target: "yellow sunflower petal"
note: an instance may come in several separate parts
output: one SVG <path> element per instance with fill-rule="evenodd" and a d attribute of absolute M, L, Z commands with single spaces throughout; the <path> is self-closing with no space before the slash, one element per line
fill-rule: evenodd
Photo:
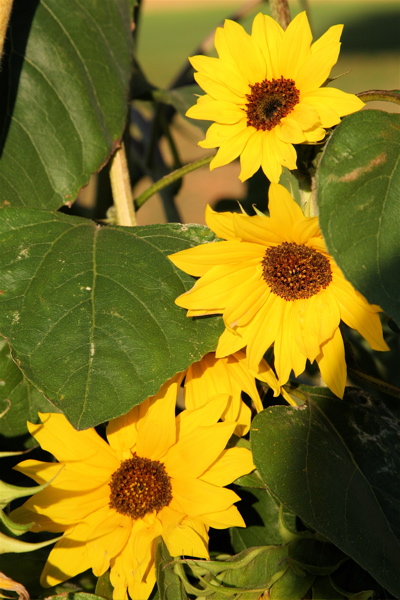
<path fill-rule="evenodd" d="M 383 338 L 382 329 L 379 316 L 377 312 L 380 308 L 369 304 L 362 295 L 353 288 L 352 285 L 343 278 L 334 274 L 331 289 L 340 305 L 341 319 L 348 325 L 359 332 L 368 342 L 373 350 L 385 351 L 390 349 Z"/>
<path fill-rule="evenodd" d="M 278 59 L 280 51 L 280 47 L 284 35 L 284 31 L 276 21 L 269 16 L 258 13 L 253 22 L 252 31 L 252 38 L 259 47 L 264 57 L 266 65 L 266 78 L 270 80 L 281 76 Z"/>
<path fill-rule="evenodd" d="M 209 96 L 216 100 L 219 100 L 235 104 L 243 104 L 243 96 L 239 96 L 228 87 L 225 82 L 222 83 L 202 73 L 195 73 L 194 78 L 197 83 Z"/>
<path fill-rule="evenodd" d="M 283 317 L 285 305 L 285 301 L 274 294 L 270 294 L 267 300 L 259 313 L 247 327 L 249 336 L 247 342 L 247 358 L 251 369 L 256 369 L 262 359 L 265 352 L 272 344 L 276 338 L 279 330 L 283 327 Z"/>
<path fill-rule="evenodd" d="M 302 353 L 312 362 L 320 352 L 320 348 L 322 344 L 333 336 L 334 332 L 339 326 L 341 315 L 339 304 L 332 293 L 328 289 L 326 293 L 322 292 L 306 300 L 295 302 L 297 310 L 292 320 L 293 326 L 293 333 L 297 343 Z M 296 328 L 295 320 L 298 324 Z"/>
<path fill-rule="evenodd" d="M 201 475 L 201 479 L 204 481 L 217 486 L 224 486 L 228 485 L 244 474 L 249 473 L 254 470 L 254 466 L 251 451 L 245 448 L 234 447 L 223 451 L 217 460 Z"/>
<path fill-rule="evenodd" d="M 219 213 L 215 211 L 207 204 L 205 212 L 205 219 L 208 226 L 218 237 L 228 240 L 234 240 L 238 239 L 236 235 L 233 221 L 233 217 L 234 213 L 229 212 Z"/>
<path fill-rule="evenodd" d="M 249 431 L 251 422 L 252 414 L 250 409 L 243 401 L 238 398 L 232 397 L 225 410 L 222 416 L 223 419 L 227 421 L 233 421 L 236 425 L 233 433 L 239 437 L 243 436 Z"/>
<path fill-rule="evenodd" d="M 204 524 L 197 519 L 185 519 L 179 526 L 167 531 L 164 530 L 163 537 L 171 556 L 189 556 L 208 559 L 209 557 L 207 546 L 208 542 L 207 530 Z"/>
<path fill-rule="evenodd" d="M 240 172 L 239 179 L 243 182 L 252 176 L 260 167 L 262 161 L 263 143 L 263 137 L 260 132 L 254 131 L 253 135 L 250 136 L 240 156 L 241 171 Z"/>
<path fill-rule="evenodd" d="M 109 489 L 107 484 L 87 493 L 76 491 L 76 482 L 74 481 L 74 489 L 70 491 L 50 485 L 44 490 L 36 494 L 31 498 L 20 508 L 16 509 L 14 516 L 17 520 L 26 518 L 41 525 L 43 529 L 51 527 L 50 531 L 57 531 L 86 518 L 90 514 L 108 504 Z M 24 515 L 25 510 L 32 511 L 30 515 Z M 52 527 L 51 523 L 56 524 L 56 528 Z"/>
<path fill-rule="evenodd" d="M 347 374 L 344 351 L 344 346 L 342 336 L 339 329 L 337 329 L 332 338 L 323 344 L 320 355 L 316 358 L 324 381 L 334 394 L 341 398 L 343 397 Z"/>
<path fill-rule="evenodd" d="M 47 587 L 54 586 L 90 568 L 86 547 L 84 543 L 75 541 L 65 537 L 59 541 L 50 553 L 40 578 L 40 582 L 43 587 Z"/>
<path fill-rule="evenodd" d="M 198 519 L 204 520 L 204 522 L 207 526 L 212 527 L 216 529 L 222 529 L 236 526 L 245 528 L 246 524 L 235 505 L 227 509 L 227 510 L 214 513 L 209 513 L 203 516 L 199 516 Z"/>
<path fill-rule="evenodd" d="M 242 215 L 234 214 L 233 217 L 233 222 L 236 233 L 236 235 L 245 241 L 253 243 L 258 249 L 258 256 L 261 260 L 264 255 L 267 245 L 275 242 L 279 243 L 282 239 L 282 235 L 278 236 L 274 234 L 274 231 L 271 227 L 271 220 L 267 217 L 256 215 L 250 218 L 242 219 Z"/>
<path fill-rule="evenodd" d="M 205 139 L 198 143 L 199 146 L 206 149 L 219 147 L 226 142 L 228 142 L 248 127 L 245 118 L 243 118 L 235 124 L 228 124 L 213 123 L 207 130 Z"/>
<path fill-rule="evenodd" d="M 110 511 L 108 505 L 103 511 L 99 511 L 85 520 L 89 527 L 88 536 L 86 543 L 88 559 L 95 576 L 99 577 L 109 568 L 111 560 L 123 550 L 131 534 L 131 522 L 130 518 L 119 514 L 115 511 Z"/>
<path fill-rule="evenodd" d="M 187 436 L 196 431 L 196 430 L 199 425 L 206 426 L 210 426 L 217 423 L 226 407 L 227 399 L 227 393 L 219 393 L 214 396 L 208 398 L 206 402 L 200 406 L 192 410 L 186 410 L 181 412 L 177 417 L 177 427 L 179 431 L 179 436 L 183 435 Z"/>
<path fill-rule="evenodd" d="M 322 127 L 316 127 L 314 128 L 303 132 L 308 142 L 316 142 L 324 139 L 326 132 Z"/>
<path fill-rule="evenodd" d="M 317 217 L 310 217 L 312 218 L 302 219 L 293 225 L 292 232 L 292 240 L 296 240 L 298 244 L 304 244 L 326 254 L 326 247 L 321 235 L 319 228 L 318 219 Z M 313 239 L 317 237 L 317 240 Z"/>
<path fill-rule="evenodd" d="M 232 490 L 212 485 L 198 479 L 187 477 L 179 477 L 179 479 L 174 479 L 171 481 L 173 492 L 173 499 L 171 502 L 171 507 L 187 515 L 192 517 L 210 512 L 216 512 L 227 509 L 231 505 L 240 499 Z"/>
<path fill-rule="evenodd" d="M 37 483 L 41 485 L 49 481 L 57 476 L 58 478 L 57 485 L 59 484 L 60 478 L 59 477 L 64 469 L 64 465 L 57 463 L 48 463 L 35 460 L 26 460 L 16 465 L 14 469 L 33 479 Z M 91 480 L 88 487 L 91 488 L 95 485 Z M 87 484 L 87 481 L 83 482 Z"/>
<path fill-rule="evenodd" d="M 296 121 L 301 128 L 303 132 L 310 129 L 315 127 L 320 124 L 318 112 L 312 106 L 304 104 L 301 102 L 296 105 L 288 117 Z"/>
<path fill-rule="evenodd" d="M 211 99 L 208 103 L 198 102 L 187 110 L 186 116 L 196 119 L 217 121 L 218 123 L 225 124 L 234 124 L 239 122 L 243 117 L 243 111 L 239 106 L 234 103 L 220 100 Z"/>
<path fill-rule="evenodd" d="M 231 375 L 231 379 L 235 381 L 238 387 L 246 393 L 252 400 L 258 412 L 262 410 L 262 405 L 255 381 L 254 373 L 250 372 L 247 365 L 247 359 L 244 352 L 237 352 L 232 356 L 228 357 L 227 360 L 229 367 L 229 371 Z"/>
<path fill-rule="evenodd" d="M 286 78 L 296 80 L 297 75 L 300 67 L 311 55 L 311 49 L 312 35 L 305 10 L 299 14 L 291 21 L 286 30 L 283 37 L 280 56 L 280 60 L 281 74 Z"/>
<path fill-rule="evenodd" d="M 340 121 L 340 117 L 358 111 L 365 105 L 358 97 L 353 94 L 346 93 L 336 88 L 326 87 L 304 93 L 303 98 L 305 103 L 310 104 L 316 109 L 319 114 L 321 119 L 321 123 L 323 127 L 330 127 L 336 124 Z M 339 118 L 339 120 L 334 121 L 334 112 Z"/>
<path fill-rule="evenodd" d="M 221 38 L 224 37 L 226 46 L 229 50 L 231 57 L 242 76 L 246 78 L 249 83 L 253 84 L 264 79 L 265 75 L 265 63 L 260 51 L 253 41 L 250 35 L 246 33 L 242 26 L 233 21 L 226 19 L 224 23 L 224 28 L 219 34 Z"/>
<path fill-rule="evenodd" d="M 305 141 L 305 136 L 301 127 L 295 118 L 291 118 L 291 113 L 289 116 L 282 119 L 280 123 L 276 128 L 276 134 L 281 141 L 288 143 L 294 144 L 301 143 Z"/>
<path fill-rule="evenodd" d="M 245 98 L 245 94 L 248 93 L 249 89 L 247 78 L 243 77 L 241 73 L 237 69 L 235 65 L 225 60 L 226 61 L 215 58 L 200 55 L 189 58 L 189 60 L 194 68 L 203 75 L 208 77 L 221 85 L 225 85 L 230 90 L 238 97 Z M 220 97 L 217 96 L 213 96 L 215 99 Z"/>
<path fill-rule="evenodd" d="M 239 288 L 233 296 L 228 301 L 224 313 L 224 320 L 226 325 L 233 328 L 237 324 L 244 325 L 252 320 L 265 302 L 270 293 L 269 288 L 256 272 L 255 278 L 251 278 L 246 282 L 246 286 Z"/>
<path fill-rule="evenodd" d="M 138 430 L 136 447 L 135 449 L 138 456 L 154 460 L 158 460 L 176 443 L 175 414 L 175 410 L 176 400 L 180 384 L 183 378 L 183 373 L 178 373 L 164 384 L 156 395 L 152 397 L 149 407 L 145 415 L 141 420 Z M 136 406 L 133 410 L 138 410 Z"/>
<path fill-rule="evenodd" d="M 94 429 L 88 429 L 84 431 L 76 431 L 62 414 L 54 413 L 39 413 L 42 424 L 35 425 L 28 423 L 28 428 L 30 432 L 44 449 L 53 454 L 61 462 L 70 461 L 74 463 L 74 470 L 90 477 L 102 479 L 115 470 L 118 460 L 106 442 L 100 438 Z"/>
<path fill-rule="evenodd" d="M 285 236 L 287 231 L 306 220 L 300 207 L 294 201 L 287 189 L 283 185 L 271 183 L 269 191 L 269 209 L 271 218 L 274 222 L 275 227 L 282 229 L 282 240 Z"/>
<path fill-rule="evenodd" d="M 269 180 L 276 183 L 278 182 L 282 173 L 282 165 L 277 157 L 281 155 L 278 148 L 278 143 L 274 129 L 264 132 L 263 139 L 263 149 L 261 166 L 264 173 Z"/>
<path fill-rule="evenodd" d="M 173 446 L 164 458 L 163 462 L 169 475 L 176 478 L 183 477 L 188 473 L 193 477 L 198 477 L 216 460 L 223 450 L 234 431 L 236 423 L 225 422 L 205 427 L 199 425 L 196 430 L 191 432 L 187 435 L 180 435 L 178 443 Z M 203 449 L 199 454 L 199 448 Z"/>
<path fill-rule="evenodd" d="M 251 275 L 253 268 L 252 266 L 245 266 L 237 264 L 214 267 L 198 280 L 193 288 L 176 299 L 175 303 L 179 306 L 190 309 L 196 309 L 200 306 L 202 310 L 206 310 L 222 312 L 225 305 L 230 294 L 238 285 L 242 285 Z"/>
<path fill-rule="evenodd" d="M 288 326 L 282 325 L 278 330 L 275 337 L 274 350 L 274 367 L 277 373 L 280 385 L 284 385 L 289 380 L 290 373 L 293 368 L 293 361 L 291 360 L 293 352 L 293 344 L 292 333 Z M 282 305 L 281 319 L 282 323 L 290 323 L 292 320 L 293 302 L 283 302 Z"/>
<path fill-rule="evenodd" d="M 304 93 L 320 87 L 328 78 L 332 68 L 337 62 L 340 50 L 340 39 L 343 28 L 343 25 L 337 25 L 332 27 L 317 41 L 311 47 L 311 56 L 300 68 L 297 75 L 296 82 Z"/>
<path fill-rule="evenodd" d="M 212 170 L 217 167 L 226 165 L 234 160 L 241 154 L 249 139 L 253 134 L 252 128 L 247 127 L 235 135 L 235 136 L 221 144 L 219 149 L 210 164 L 210 169 Z"/>
<path fill-rule="evenodd" d="M 216 358 L 224 357 L 234 353 L 243 348 L 247 343 L 246 339 L 231 330 L 226 328 L 223 332 L 219 338 L 216 353 Z"/>
<path fill-rule="evenodd" d="M 260 258 L 260 249 L 253 244 L 244 242 L 240 245 L 235 241 L 224 241 L 222 242 L 214 242 L 202 244 L 189 249 L 178 252 L 168 257 L 176 266 L 187 273 L 197 277 L 201 277 L 218 262 L 222 265 L 241 262 L 245 259 Z"/>
<path fill-rule="evenodd" d="M 256 373 L 256 377 L 261 381 L 267 383 L 269 387 L 273 390 L 274 396 L 278 396 L 281 392 L 281 388 L 272 369 L 267 362 L 263 359 L 259 364 Z M 258 411 L 257 404 L 256 406 Z"/>

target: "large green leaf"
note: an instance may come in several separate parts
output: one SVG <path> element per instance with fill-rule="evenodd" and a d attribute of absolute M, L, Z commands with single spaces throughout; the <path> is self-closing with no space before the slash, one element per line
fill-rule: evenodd
<path fill-rule="evenodd" d="M 400 324 L 400 246 L 399 241 L 400 219 L 400 164 L 399 160 L 400 146 L 400 115 L 370 110 L 350 115 L 339 125 L 327 144 L 320 164 L 317 189 L 321 228 L 329 250 L 346 276 L 359 291 L 365 295 L 370 302 L 378 304 L 395 320 Z"/>
<path fill-rule="evenodd" d="M 38 423 L 38 411 L 45 412 L 53 412 L 57 410 L 34 386 L 27 381 L 23 374 L 11 358 L 8 345 L 4 340 L 0 340 L 0 412 L 8 410 L 0 419 L 0 434 L 10 439 L 11 446 L 13 437 L 29 434 L 26 425 L 27 421 Z"/>
<path fill-rule="evenodd" d="M 4 57 L 0 77 L 0 125 L 2 154 L 0 164 L 1 204 L 55 208 L 74 200 L 80 188 L 87 183 L 91 174 L 99 169 L 109 156 L 122 134 L 126 120 L 128 88 L 131 70 L 130 0 L 70 0 L 63 2 L 56 0 L 45 0 L 30 2 L 15 0 L 10 24 L 8 51 Z"/>
<path fill-rule="evenodd" d="M 174 304 L 175 298 L 193 285 L 193 279 L 174 267 L 165 255 L 213 239 L 213 235 L 207 227 L 172 224 L 132 228 L 102 227 L 88 220 L 40 210 L 7 208 L 0 212 L 0 333 L 9 340 L 13 357 L 27 378 L 37 386 L 49 400 L 61 409 L 76 428 L 86 428 L 127 412 L 131 407 L 158 391 L 163 382 L 215 348 L 222 329 L 220 317 L 186 318 L 186 311 Z"/>
<path fill-rule="evenodd" d="M 398 568 L 400 549 L 400 426 L 382 406 L 378 409 L 353 390 L 341 401 L 321 388 L 321 395 L 316 388 L 307 404 L 298 408 L 274 406 L 257 415 L 252 424 L 251 441 L 255 464 L 264 482 L 278 498 L 307 524 L 321 533 L 373 575 L 377 581 L 397 597 L 400 593 L 400 580 Z"/>

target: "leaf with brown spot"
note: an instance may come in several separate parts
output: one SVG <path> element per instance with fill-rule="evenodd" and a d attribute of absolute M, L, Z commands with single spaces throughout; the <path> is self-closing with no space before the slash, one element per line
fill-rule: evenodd
<path fill-rule="evenodd" d="M 394 320 L 400 323 L 400 246 L 399 242 L 400 220 L 400 115 L 374 110 L 369 110 L 350 115 L 338 126 L 326 146 L 320 165 L 317 183 L 317 198 L 320 211 L 320 226 L 329 250 L 346 277 L 370 302 L 380 305 Z"/>

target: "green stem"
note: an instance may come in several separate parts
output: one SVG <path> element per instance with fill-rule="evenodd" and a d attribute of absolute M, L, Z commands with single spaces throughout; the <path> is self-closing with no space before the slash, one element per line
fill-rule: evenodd
<path fill-rule="evenodd" d="M 392 102 L 400 105 L 400 90 L 370 90 L 363 92 L 357 94 L 358 97 L 365 102 L 377 101 L 381 101 Z"/>
<path fill-rule="evenodd" d="M 381 380 L 377 378 L 367 374 L 360 370 L 356 368 L 351 367 L 348 365 L 347 369 L 350 377 L 357 380 L 362 382 L 378 390 L 395 398 L 400 399 L 400 388 L 387 382 Z"/>
<path fill-rule="evenodd" d="M 188 164 L 180 168 L 165 176 L 153 184 L 135 199 L 135 205 L 138 210 L 150 197 L 180 178 L 189 173 L 210 163 L 214 156 L 208 156 Z"/>

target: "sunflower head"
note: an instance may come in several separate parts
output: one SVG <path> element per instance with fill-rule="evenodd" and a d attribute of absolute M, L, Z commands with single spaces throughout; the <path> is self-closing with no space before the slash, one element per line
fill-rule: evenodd
<path fill-rule="evenodd" d="M 218 58 L 195 56 L 189 59 L 196 72 L 195 79 L 206 93 L 185 113 L 191 118 L 213 121 L 204 140 L 198 144 L 205 148 L 220 148 L 210 164 L 211 169 L 227 164 L 240 156 L 241 167 L 240 178 L 243 182 L 250 177 L 261 167 L 271 182 L 278 182 L 284 166 L 290 169 L 296 169 L 296 152 L 292 144 L 311 143 L 319 142 L 325 137 L 326 129 L 338 124 L 343 116 L 361 109 L 365 104 L 354 95 L 345 93 L 335 88 L 324 86 L 339 55 L 342 25 L 333 26 L 314 44 L 306 13 L 302 12 L 294 18 L 285 31 L 270 17 L 259 13 L 254 20 L 250 35 L 238 24 L 227 19 L 223 27 L 217 28 L 215 42 Z"/>
<path fill-rule="evenodd" d="M 207 224 L 222 241 L 203 244 L 169 256 L 173 263 L 186 272 L 198 278 L 192 289 L 177 298 L 176 304 L 189 310 L 187 316 L 222 314 L 226 327 L 219 340 L 216 352 L 217 357 L 228 356 L 246 347 L 246 359 L 250 369 L 257 369 L 267 349 L 274 345 L 274 364 L 280 386 L 286 383 L 292 370 L 297 377 L 305 370 L 307 359 L 318 363 L 324 381 L 337 396 L 343 396 L 346 379 L 346 368 L 343 341 L 339 326 L 342 321 L 359 332 L 375 350 L 387 350 L 378 313 L 382 309 L 369 303 L 345 278 L 326 248 L 316 217 L 306 217 L 284 186 L 271 183 L 269 191 L 269 217 L 261 215 L 252 216 L 230 213 L 216 213 L 208 207 L 206 211 Z"/>
<path fill-rule="evenodd" d="M 12 518 L 21 523 L 34 523 L 32 530 L 64 533 L 50 553 L 41 577 L 42 586 L 54 586 L 90 568 L 97 577 L 109 569 L 115 600 L 127 599 L 127 594 L 136 600 L 147 600 L 155 583 L 154 544 L 157 537 L 162 536 L 172 556 L 186 555 L 208 559 L 208 531 L 210 527 L 222 528 L 245 525 L 234 503 L 240 498 L 225 486 L 254 468 L 250 451 L 243 448 L 225 448 L 236 427 L 234 422 L 219 422 L 228 402 L 223 394 L 216 395 L 202 407 L 183 411 L 175 417 L 176 398 L 183 375 L 178 374 L 165 384 L 157 394 L 132 409 L 128 414 L 108 422 L 106 442 L 93 430 L 75 431 L 62 414 L 40 414 L 42 424 L 29 426 L 29 430 L 43 448 L 54 455 L 59 463 L 49 463 L 32 460 L 22 462 L 17 469 L 40 483 L 49 482 L 48 486 L 12 513 Z"/>

